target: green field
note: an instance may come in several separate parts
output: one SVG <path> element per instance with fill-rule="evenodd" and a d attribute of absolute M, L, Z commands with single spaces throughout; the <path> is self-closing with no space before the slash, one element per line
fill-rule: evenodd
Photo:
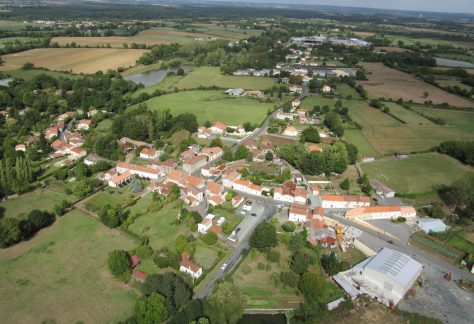
<path fill-rule="evenodd" d="M 0 20 L 0 30 L 4 30 L 15 31 L 25 30 L 27 26 L 35 27 L 44 26 L 44 25 L 36 23 L 30 22 L 24 23 L 26 22 L 21 21 L 5 20 Z"/>
<path fill-rule="evenodd" d="M 360 155 L 366 157 L 375 157 L 380 155 L 378 151 L 373 148 L 366 138 L 361 130 L 355 129 L 344 129 L 344 135 L 343 139 L 352 144 L 357 146 Z"/>
<path fill-rule="evenodd" d="M 321 107 L 328 105 L 331 109 L 334 108 L 337 99 L 327 98 L 328 97 L 312 96 L 308 96 L 303 100 L 301 104 L 301 108 L 309 110 L 313 108 L 314 106 L 318 105 Z"/>
<path fill-rule="evenodd" d="M 34 38 L 24 37 L 8 37 L 6 38 L 0 38 L 0 48 L 2 48 L 4 47 L 6 43 L 13 43 L 17 41 L 23 42 L 26 41 L 31 40 Z"/>
<path fill-rule="evenodd" d="M 191 29 L 195 31 L 217 36 L 234 39 L 241 39 L 260 35 L 263 31 L 256 29 L 243 29 L 231 24 L 222 25 L 201 23 L 191 25 Z"/>
<path fill-rule="evenodd" d="M 196 262 L 203 267 L 204 270 L 210 270 L 216 263 L 219 258 L 218 253 L 218 249 L 214 247 L 205 245 L 204 243 L 198 242 L 197 247 L 196 245 L 196 250 L 193 257 Z"/>
<path fill-rule="evenodd" d="M 208 121 L 220 121 L 228 125 L 238 125 L 248 121 L 254 123 L 260 123 L 265 119 L 268 109 L 273 109 L 273 104 L 267 103 L 261 103 L 257 100 L 244 97 L 231 97 L 219 90 L 205 91 L 190 91 L 175 93 L 153 98 L 147 101 L 148 108 L 152 110 L 169 109 L 173 115 L 190 112 L 196 115 L 199 123 L 202 124 Z M 131 106 L 132 109 L 138 106 Z"/>
<path fill-rule="evenodd" d="M 0 311 L 3 323 L 40 323 L 45 320 L 56 323 L 105 323 L 116 322 L 130 316 L 137 294 L 134 289 L 118 282 L 112 278 L 106 266 L 108 252 L 117 249 L 131 249 L 135 244 L 121 232 L 109 229 L 95 220 L 76 211 L 72 211 L 57 220 L 51 227 L 42 230 L 32 239 L 7 249 L 0 250 L 0 270 L 2 274 L 0 281 L 3 295 L 10 296 L 0 303 Z"/>
<path fill-rule="evenodd" d="M 44 188 L 40 188 L 30 192 L 21 195 L 17 198 L 12 198 L 2 202 L 0 202 L 0 207 L 5 208 L 5 217 L 25 217 L 32 209 L 46 210 L 52 212 L 55 205 L 60 203 L 64 200 L 71 202 L 78 199 L 72 195 L 68 195 L 64 192 L 63 188 L 58 185 L 51 185 Z"/>
<path fill-rule="evenodd" d="M 463 165 L 456 160 L 446 155 L 442 155 L 437 153 L 425 153 L 421 154 L 410 155 L 408 159 L 400 160 L 395 158 L 385 161 L 362 164 L 362 168 L 369 178 L 379 179 L 397 192 L 405 194 L 423 193 L 433 191 L 435 186 L 440 185 L 448 185 L 474 172 L 471 168 Z"/>
<path fill-rule="evenodd" d="M 336 92 L 340 95 L 345 98 L 349 95 L 352 96 L 352 99 L 361 99 L 361 98 L 357 91 L 353 88 L 346 84 L 342 83 L 337 85 Z"/>
<path fill-rule="evenodd" d="M 407 124 L 411 126 L 412 125 L 425 125 L 436 126 L 433 122 L 417 113 L 410 110 L 406 109 L 399 105 L 395 103 L 391 103 L 387 102 L 389 103 L 383 103 L 390 109 L 390 113 L 398 118 L 402 120 Z"/>
<path fill-rule="evenodd" d="M 470 134 L 474 133 L 474 112 L 443 109 L 413 106 L 414 111 L 420 112 L 430 117 L 439 118 L 443 119 L 447 123 L 446 127 L 450 128 L 454 128 L 460 131 L 458 139 L 460 140 L 465 139 L 465 140 L 473 138 Z"/>
<path fill-rule="evenodd" d="M 41 74 L 45 74 L 52 77 L 57 78 L 63 77 L 64 78 L 78 78 L 81 76 L 80 75 L 69 73 L 58 72 L 54 71 L 50 71 L 38 69 L 28 70 L 24 70 L 18 69 L 20 70 L 12 70 L 4 72 L 3 73 L 9 75 L 14 78 L 19 78 L 23 79 L 28 80 L 36 76 Z"/>
<path fill-rule="evenodd" d="M 100 209 L 103 205 L 108 204 L 112 206 L 119 205 L 124 205 L 127 201 L 131 194 L 131 192 L 128 192 L 122 189 L 114 189 L 108 188 L 103 191 L 99 193 L 85 203 L 86 208 L 92 211 L 96 211 Z"/>
<path fill-rule="evenodd" d="M 463 237 L 463 233 L 461 232 L 457 233 L 451 237 L 448 241 L 448 243 L 456 248 L 461 250 L 465 252 L 465 253 L 472 254 L 474 253 L 474 244 Z"/>
<path fill-rule="evenodd" d="M 147 213 L 135 220 L 133 224 L 128 227 L 130 231 L 139 235 L 149 237 L 150 245 L 153 249 L 158 250 L 166 246 L 173 244 L 178 235 L 187 233 L 187 228 L 183 225 L 179 225 L 175 224 L 175 221 L 180 209 L 176 205 L 176 203 L 170 203 L 157 212 L 153 212 Z M 134 206 L 130 209 L 132 214 L 136 212 Z"/>

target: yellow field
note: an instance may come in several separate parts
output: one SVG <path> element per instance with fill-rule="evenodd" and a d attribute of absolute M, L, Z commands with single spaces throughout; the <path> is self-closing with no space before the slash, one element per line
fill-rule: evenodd
<path fill-rule="evenodd" d="M 47 48 L 43 49 L 35 49 L 13 54 L 5 55 L 1 58 L 6 62 L 0 67 L 0 71 L 16 70 L 20 68 L 26 63 L 32 63 L 37 67 L 43 67 L 50 70 L 67 71 L 71 71 L 75 73 L 94 73 L 98 71 L 106 71 L 109 69 L 116 69 L 120 67 L 127 67 L 134 66 L 138 58 L 148 50 L 126 49 L 90 48 Z"/>

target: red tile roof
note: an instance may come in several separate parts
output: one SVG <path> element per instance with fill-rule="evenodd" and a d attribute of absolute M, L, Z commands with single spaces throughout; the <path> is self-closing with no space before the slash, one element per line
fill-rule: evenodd
<path fill-rule="evenodd" d="M 139 263 L 140 265 L 141 259 L 136 255 L 132 255 L 131 258 L 131 267 L 132 269 L 136 267 Z"/>
<path fill-rule="evenodd" d="M 201 268 L 198 264 L 190 260 L 190 257 L 188 253 L 183 252 L 182 254 L 182 258 L 181 263 L 180 265 L 194 272 L 198 272 Z"/>
<path fill-rule="evenodd" d="M 132 277 L 136 280 L 141 282 L 145 282 L 146 278 L 147 278 L 147 274 L 139 270 L 133 269 L 132 272 Z"/>

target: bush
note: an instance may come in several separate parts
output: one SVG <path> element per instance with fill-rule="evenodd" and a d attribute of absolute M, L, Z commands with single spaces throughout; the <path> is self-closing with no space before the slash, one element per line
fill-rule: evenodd
<path fill-rule="evenodd" d="M 280 253 L 277 251 L 271 250 L 267 252 L 266 257 L 269 262 L 271 262 L 278 263 L 280 260 Z"/>
<path fill-rule="evenodd" d="M 350 186 L 350 183 L 348 178 L 345 178 L 340 184 L 340 188 L 344 190 L 349 190 Z"/>
<path fill-rule="evenodd" d="M 130 256 L 127 251 L 119 250 L 115 250 L 109 253 L 108 262 L 108 267 L 110 271 L 114 277 L 121 280 L 125 282 L 129 280 L 131 273 L 131 269 L 130 265 L 131 263 Z"/>
<path fill-rule="evenodd" d="M 258 263 L 257 265 L 257 269 L 259 270 L 263 270 L 262 271 L 266 269 L 265 264 L 261 263 Z"/>
<path fill-rule="evenodd" d="M 202 241 L 208 245 L 212 245 L 216 243 L 218 240 L 218 236 L 213 232 L 210 231 L 201 237 Z"/>
<path fill-rule="evenodd" d="M 269 223 L 264 223 L 258 225 L 255 230 L 252 234 L 250 238 L 249 243 L 250 247 L 255 248 L 261 252 L 265 252 L 274 247 L 278 244 L 277 240 L 277 236 L 275 226 Z"/>
<path fill-rule="evenodd" d="M 282 272 L 280 275 L 280 280 L 283 284 L 293 288 L 296 288 L 298 284 L 299 280 L 299 276 L 295 273 L 291 271 L 287 271 L 289 272 Z"/>
<path fill-rule="evenodd" d="M 292 232 L 296 229 L 296 225 L 292 222 L 290 221 L 285 222 L 282 226 L 283 230 L 286 232 Z"/>

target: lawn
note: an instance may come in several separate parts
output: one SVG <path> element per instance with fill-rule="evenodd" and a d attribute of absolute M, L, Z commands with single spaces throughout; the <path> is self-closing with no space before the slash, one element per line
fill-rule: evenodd
<path fill-rule="evenodd" d="M 108 253 L 115 249 L 132 249 L 134 244 L 128 237 L 118 231 L 109 229 L 95 220 L 75 210 L 58 219 L 51 227 L 42 230 L 32 239 L 7 249 L 0 250 L 0 264 L 2 293 L 6 296 L 0 303 L 0 311 L 3 323 L 39 323 L 45 320 L 57 323 L 105 323 L 116 322 L 130 316 L 137 294 L 133 289 L 113 279 L 106 267 Z"/>
<path fill-rule="evenodd" d="M 302 101 L 301 106 L 302 109 L 311 110 L 314 106 L 318 105 L 322 108 L 323 106 L 328 105 L 331 109 L 334 108 L 337 99 L 330 98 L 317 96 L 308 96 Z"/>
<path fill-rule="evenodd" d="M 19 69 L 26 63 L 33 63 L 35 66 L 47 68 L 51 70 L 66 71 L 71 71 L 75 73 L 94 73 L 98 71 L 105 72 L 110 69 L 114 70 L 120 67 L 127 67 L 136 65 L 136 60 L 144 53 L 148 50 L 130 49 L 92 48 L 40 48 L 2 56 L 5 62 L 0 68 L 1 71 L 6 71 Z"/>
<path fill-rule="evenodd" d="M 241 216 L 237 215 L 233 212 L 227 210 L 223 208 L 215 208 L 212 213 L 218 217 L 224 217 L 226 225 L 224 225 L 224 228 L 228 228 L 233 230 L 242 222 L 244 218 Z"/>
<path fill-rule="evenodd" d="M 112 119 L 104 119 L 99 123 L 95 129 L 96 131 L 103 132 L 110 132 L 112 127 L 113 121 Z"/>
<path fill-rule="evenodd" d="M 463 165 L 456 160 L 446 155 L 442 155 L 437 153 L 424 153 L 422 154 L 410 155 L 409 158 L 402 160 L 394 158 L 390 160 L 362 164 L 362 168 L 369 178 L 379 179 L 397 192 L 405 194 L 423 193 L 433 191 L 435 186 L 444 184 L 448 185 L 458 180 L 463 178 L 469 174 L 473 174 L 473 169 Z"/>
<path fill-rule="evenodd" d="M 130 231 L 139 235 L 149 237 L 150 245 L 154 250 L 158 250 L 173 243 L 179 234 L 184 234 L 188 231 L 185 225 L 179 225 L 175 224 L 176 217 L 177 217 L 180 210 L 175 202 L 164 206 L 160 211 L 147 213 L 144 215 L 136 219 L 133 224 L 128 227 Z M 132 214 L 134 209 L 132 207 Z"/>
<path fill-rule="evenodd" d="M 149 109 L 154 111 L 162 109 L 169 109 L 174 116 L 184 113 L 194 113 L 197 117 L 199 124 L 203 124 L 207 121 L 219 121 L 229 125 L 237 125 L 245 122 L 260 123 L 266 118 L 268 109 L 273 109 L 273 104 L 267 103 L 261 103 L 257 100 L 244 97 L 231 97 L 218 90 L 206 91 L 200 90 L 198 91 L 187 91 L 156 97 L 146 101 Z M 132 109 L 137 106 L 131 106 Z"/>
<path fill-rule="evenodd" d="M 390 109 L 390 113 L 400 119 L 404 121 L 406 124 L 411 125 L 428 125 L 432 126 L 436 125 L 433 122 L 419 114 L 413 111 L 404 108 L 396 103 L 391 102 L 393 103 L 385 103 L 386 106 Z"/>
<path fill-rule="evenodd" d="M 86 208 L 92 211 L 96 211 L 100 209 L 103 205 L 108 204 L 112 206 L 119 205 L 125 205 L 131 193 L 132 192 L 127 192 L 123 190 L 107 188 L 103 191 L 99 193 L 85 203 Z"/>
<path fill-rule="evenodd" d="M 342 83 L 337 85 L 336 92 L 340 95 L 345 98 L 348 96 L 351 96 L 353 100 L 354 99 L 361 99 L 361 98 L 357 91 L 353 88 L 346 84 Z"/>
<path fill-rule="evenodd" d="M 61 186 L 57 185 L 50 185 L 44 188 L 39 188 L 33 191 L 21 195 L 17 198 L 13 198 L 0 202 L 0 207 L 5 208 L 5 217 L 23 217 L 34 209 L 46 210 L 52 212 L 54 208 L 54 205 L 58 204 L 65 200 L 72 202 L 78 198 L 66 194 Z"/>
<path fill-rule="evenodd" d="M 196 262 L 203 267 L 204 270 L 211 270 L 218 260 L 219 259 L 218 252 L 219 251 L 216 247 L 208 246 L 201 242 L 198 242 L 197 247 L 196 245 L 196 250 L 193 257 Z"/>
<path fill-rule="evenodd" d="M 364 135 L 362 131 L 357 129 L 344 129 L 344 135 L 343 139 L 352 144 L 357 146 L 360 155 L 366 157 L 375 157 L 380 155 L 378 151 L 374 149 L 367 139 Z"/>

